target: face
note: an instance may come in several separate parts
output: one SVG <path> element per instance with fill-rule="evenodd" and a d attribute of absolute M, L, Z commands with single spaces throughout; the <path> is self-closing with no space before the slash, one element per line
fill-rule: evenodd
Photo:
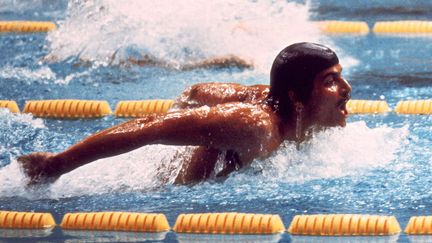
<path fill-rule="evenodd" d="M 310 101 L 306 107 L 309 115 L 309 120 L 312 125 L 323 127 L 345 126 L 348 113 L 346 108 L 346 104 L 350 97 L 351 87 L 347 81 L 341 76 L 342 68 L 339 63 L 317 74 L 314 80 L 314 85 Z"/>

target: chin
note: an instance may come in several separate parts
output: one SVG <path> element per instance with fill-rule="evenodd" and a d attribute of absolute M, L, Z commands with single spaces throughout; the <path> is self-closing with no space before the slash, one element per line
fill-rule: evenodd
<path fill-rule="evenodd" d="M 333 124 L 336 124 L 333 126 L 339 127 L 337 126 L 341 127 L 345 127 L 346 125 L 346 115 L 342 115 L 338 114 L 334 116 L 338 119 L 335 119 L 333 122 Z"/>
<path fill-rule="evenodd" d="M 324 128 L 341 127 L 345 127 L 346 125 L 346 116 L 339 113 L 332 113 L 334 114 L 329 114 L 325 117 L 321 117 L 321 119 L 316 119 L 313 125 L 319 127 Z"/>
<path fill-rule="evenodd" d="M 325 127 L 345 127 L 346 125 L 346 120 L 344 117 L 343 119 L 337 120 L 333 120 L 329 122 L 326 123 Z"/>
<path fill-rule="evenodd" d="M 341 121 L 334 121 L 333 119 L 333 121 L 317 123 L 313 126 L 319 130 L 324 130 L 330 128 L 340 127 L 344 127 L 346 126 L 346 122 L 345 120 Z"/>
<path fill-rule="evenodd" d="M 335 127 L 345 127 L 346 125 L 346 118 L 344 117 L 338 120 L 333 123 Z"/>

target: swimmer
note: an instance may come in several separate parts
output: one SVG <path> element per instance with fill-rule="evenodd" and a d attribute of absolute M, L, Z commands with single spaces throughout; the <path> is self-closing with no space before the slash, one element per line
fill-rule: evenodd
<path fill-rule="evenodd" d="M 273 63 L 270 75 L 270 86 L 265 85 L 245 86 L 237 84 L 206 84 L 194 85 L 183 93 L 177 101 L 175 109 L 166 114 L 153 114 L 112 127 L 90 136 L 60 153 L 39 152 L 19 157 L 18 161 L 32 184 L 54 181 L 62 175 L 90 162 L 103 158 L 125 153 L 149 144 L 184 145 L 198 146 L 189 151 L 190 156 L 186 156 L 179 174 L 175 182 L 181 184 L 196 182 L 209 178 L 213 171 L 217 160 L 221 158 L 225 161 L 224 169 L 216 176 L 225 176 L 234 171 L 251 163 L 253 159 L 267 157 L 286 140 L 300 142 L 305 140 L 314 131 L 337 126 L 345 127 L 347 113 L 346 104 L 350 97 L 351 87 L 341 74 L 342 69 L 337 56 L 332 50 L 320 44 L 308 43 L 297 43 L 287 47 L 279 53 Z"/>
<path fill-rule="evenodd" d="M 167 68 L 175 69 L 184 71 L 189 70 L 204 68 L 225 68 L 236 67 L 242 69 L 252 69 L 254 66 L 252 62 L 238 57 L 233 55 L 222 56 L 214 57 L 206 59 L 194 61 L 189 61 L 181 64 L 181 65 L 173 63 L 168 62 L 163 60 L 159 60 L 153 57 L 145 56 L 138 59 L 136 58 L 129 58 L 125 61 L 121 61 L 119 65 L 126 66 L 134 65 L 141 66 L 157 66 Z"/>
<path fill-rule="evenodd" d="M 118 64 L 125 67 L 134 66 L 144 66 L 159 67 L 184 71 L 189 70 L 205 68 L 230 68 L 235 67 L 241 69 L 253 69 L 254 65 L 252 61 L 240 58 L 234 55 L 229 55 L 213 57 L 201 60 L 187 61 L 183 63 L 175 63 L 160 59 L 150 55 L 143 54 L 138 58 L 130 57 L 124 60 L 120 60 Z M 79 57 L 77 62 L 73 64 L 74 67 L 85 66 L 91 66 L 91 61 Z M 50 54 L 41 59 L 44 62 L 48 63 L 52 63 L 60 61 L 59 58 L 51 54 Z M 117 53 L 114 53 L 112 57 L 110 58 L 109 65 L 115 63 Z"/>

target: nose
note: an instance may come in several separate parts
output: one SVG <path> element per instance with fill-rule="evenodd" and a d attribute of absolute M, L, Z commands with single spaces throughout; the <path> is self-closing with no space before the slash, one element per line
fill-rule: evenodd
<path fill-rule="evenodd" d="M 344 98 L 345 97 L 349 99 L 350 98 L 350 94 L 352 90 L 352 87 L 351 86 L 346 79 L 342 78 L 341 87 L 340 92 L 341 90 L 341 94 Z"/>

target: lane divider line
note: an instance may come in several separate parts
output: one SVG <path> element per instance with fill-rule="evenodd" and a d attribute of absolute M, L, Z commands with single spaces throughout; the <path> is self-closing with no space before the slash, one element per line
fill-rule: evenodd
<path fill-rule="evenodd" d="M 419 21 L 406 20 L 402 21 L 390 21 L 376 22 L 373 27 L 373 32 L 379 34 L 428 34 L 432 33 L 432 21 Z"/>
<path fill-rule="evenodd" d="M 50 213 L 43 213 L 27 212 L 5 211 L 0 211 L 0 228 L 11 229 L 45 229 L 52 228 L 56 226 L 54 219 Z"/>
<path fill-rule="evenodd" d="M 16 102 L 15 101 L 7 100 L 0 100 L 0 108 L 6 108 L 10 110 L 10 112 L 17 113 L 21 112 L 20 111 L 18 106 Z"/>
<path fill-rule="evenodd" d="M 352 214 L 318 214 L 316 215 L 296 215 L 293 219 L 288 229 L 288 232 L 293 235 L 324 236 L 373 236 L 392 235 L 400 233 L 401 229 L 397 219 L 393 216 L 366 215 Z"/>
<path fill-rule="evenodd" d="M 317 23 L 319 28 L 321 32 L 329 34 L 357 34 L 364 35 L 369 33 L 369 27 L 367 23 L 362 21 L 319 21 L 315 23 Z"/>
<path fill-rule="evenodd" d="M 176 222 L 172 230 L 179 233 L 210 234 L 275 234 L 285 231 L 285 227 L 279 215 L 265 214 L 251 214 L 230 212 L 228 213 L 215 213 L 193 214 L 180 214 L 177 218 Z"/>
<path fill-rule="evenodd" d="M 31 100 L 26 102 L 23 112 L 26 113 L 31 113 L 35 116 L 39 117 L 56 118 L 70 119 L 83 118 L 95 118 L 102 117 L 108 115 L 112 113 L 111 109 L 107 101 L 89 100 Z"/>
<path fill-rule="evenodd" d="M 349 114 L 373 114 L 386 113 L 391 111 L 386 101 L 380 100 L 349 100 L 347 104 L 347 109 Z"/>
<path fill-rule="evenodd" d="M 26 102 L 22 113 L 30 113 L 36 117 L 40 117 L 64 119 L 97 118 L 113 114 L 107 101 L 95 100 L 66 100 L 31 100 Z M 115 109 L 114 114 L 117 117 L 131 118 L 142 117 L 149 114 L 158 113 L 165 113 L 169 111 L 174 104 L 174 100 L 127 100 L 118 102 Z M 349 100 L 346 106 L 349 114 L 384 114 L 392 111 L 387 102 L 383 100 Z M 397 114 L 405 114 L 428 115 L 432 115 L 432 99 L 430 100 L 419 100 L 399 101 L 394 110 Z M 0 100 L 0 109 L 5 108 L 14 113 L 19 113 L 20 111 L 16 102 L 11 100 Z"/>
<path fill-rule="evenodd" d="M 164 214 L 150 213 L 117 212 L 91 212 L 89 213 L 69 213 L 65 214 L 60 225 L 61 228 L 65 230 L 92 230 L 115 231 L 153 232 L 162 232 L 169 231 L 170 227 Z M 129 218 L 135 217 L 133 224 L 130 224 Z"/>
<path fill-rule="evenodd" d="M 40 32 L 48 32 L 56 29 L 57 28 L 55 24 L 56 23 L 44 21 L 0 21 L 0 32 L 9 33 L 19 33 Z"/>

